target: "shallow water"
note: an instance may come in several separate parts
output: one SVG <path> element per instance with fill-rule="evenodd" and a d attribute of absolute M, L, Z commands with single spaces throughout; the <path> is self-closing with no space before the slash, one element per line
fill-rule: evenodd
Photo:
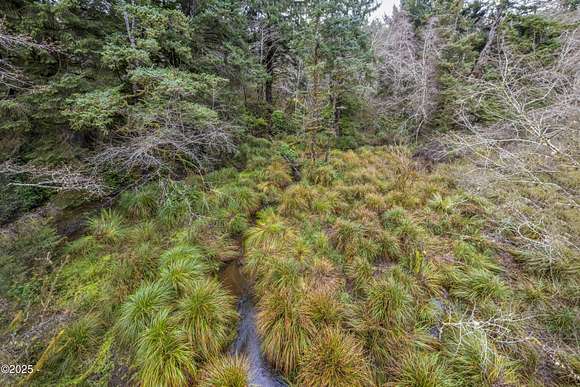
<path fill-rule="evenodd" d="M 287 387 L 286 383 L 270 369 L 261 352 L 260 339 L 257 333 L 255 318 L 255 308 L 252 301 L 250 286 L 244 277 L 240 269 L 239 262 L 232 262 L 224 271 L 222 277 L 225 286 L 229 288 L 235 294 L 240 297 L 238 304 L 238 310 L 240 317 L 237 332 L 237 336 L 230 349 L 230 353 L 235 355 L 242 354 L 246 356 L 248 360 L 250 368 L 249 377 L 250 385 L 261 387 Z"/>

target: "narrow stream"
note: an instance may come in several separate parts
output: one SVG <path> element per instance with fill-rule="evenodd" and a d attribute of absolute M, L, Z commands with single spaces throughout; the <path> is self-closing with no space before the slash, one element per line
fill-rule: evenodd
<path fill-rule="evenodd" d="M 253 304 L 251 293 L 251 286 L 244 276 L 241 270 L 240 262 L 237 260 L 230 263 L 225 269 L 222 274 L 222 281 L 226 287 L 230 288 L 235 295 L 239 297 L 238 310 L 240 317 L 237 330 L 237 336 L 230 349 L 230 354 L 242 354 L 246 356 L 250 365 L 249 374 L 249 379 L 250 385 L 260 387 L 285 387 L 287 386 L 280 377 L 273 372 L 262 355 L 260 341 L 256 328 L 255 313 L 255 308 Z"/>

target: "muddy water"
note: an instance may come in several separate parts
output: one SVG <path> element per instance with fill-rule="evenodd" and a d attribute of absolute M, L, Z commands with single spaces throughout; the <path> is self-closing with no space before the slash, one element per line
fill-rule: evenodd
<path fill-rule="evenodd" d="M 230 263 L 224 270 L 221 277 L 224 286 L 231 290 L 239 298 L 238 307 L 240 318 L 237 330 L 237 336 L 230 349 L 230 354 L 241 355 L 245 355 L 249 362 L 249 377 L 250 385 L 261 387 L 287 387 L 286 383 L 270 369 L 261 352 L 260 339 L 257 333 L 255 317 L 256 312 L 252 301 L 251 290 L 251 285 L 244 276 L 241 270 L 241 263 L 237 260 Z"/>

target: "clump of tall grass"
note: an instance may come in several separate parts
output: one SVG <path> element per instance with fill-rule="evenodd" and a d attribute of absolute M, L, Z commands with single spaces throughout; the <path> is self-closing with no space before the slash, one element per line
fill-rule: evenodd
<path fill-rule="evenodd" d="M 398 227 L 408 220 L 408 216 L 404 208 L 399 207 L 395 207 L 390 210 L 383 213 L 381 217 L 383 225 L 386 229 L 394 229 Z"/>
<path fill-rule="evenodd" d="M 214 190 L 213 192 L 216 196 L 218 206 L 225 208 L 230 212 L 235 213 L 251 214 L 257 211 L 260 206 L 261 202 L 259 195 L 253 190 L 248 187 L 246 187 L 234 184 L 230 184 Z"/>
<path fill-rule="evenodd" d="M 516 254 L 516 260 L 524 265 L 528 272 L 534 273 L 540 276 L 551 278 L 572 278 L 577 277 L 580 273 L 580 260 L 574 251 L 551 241 L 545 241 L 546 245 L 553 245 L 545 249 L 533 249 L 530 251 L 521 251 Z"/>
<path fill-rule="evenodd" d="M 91 232 L 97 239 L 106 243 L 115 243 L 121 240 L 125 235 L 125 230 L 123 226 L 123 219 L 116 211 L 109 209 L 105 209 L 96 217 L 89 219 L 88 224 L 89 229 Z"/>
<path fill-rule="evenodd" d="M 264 249 L 270 251 L 277 250 L 291 239 L 293 238 L 294 234 L 290 227 L 284 222 L 283 218 L 276 214 L 273 208 L 268 208 L 259 212 L 257 221 L 255 226 L 247 230 L 244 243 L 246 249 Z"/>
<path fill-rule="evenodd" d="M 548 311 L 547 315 L 544 319 L 547 327 L 550 332 L 558 334 L 564 341 L 572 344 L 578 341 L 578 324 L 580 321 L 580 310 L 578 307 L 574 308 L 570 307 L 560 307 L 556 308 L 552 307 Z"/>
<path fill-rule="evenodd" d="M 373 276 L 375 271 L 373 266 L 371 264 L 366 258 L 360 257 L 354 257 L 346 266 L 346 274 L 351 280 L 356 289 L 363 291 L 367 289 L 369 283 L 373 280 Z"/>
<path fill-rule="evenodd" d="M 298 213 L 310 210 L 313 202 L 318 195 L 314 187 L 302 184 L 295 184 L 284 191 L 281 198 L 281 202 L 279 208 L 280 212 L 286 215 L 297 215 Z"/>
<path fill-rule="evenodd" d="M 348 205 L 345 201 L 342 200 L 338 192 L 332 191 L 323 191 L 315 198 L 311 205 L 312 210 L 319 214 L 323 215 L 334 214 L 338 213 L 342 209 L 346 209 Z"/>
<path fill-rule="evenodd" d="M 428 207 L 438 212 L 446 214 L 451 214 L 456 206 L 457 206 L 459 201 L 457 197 L 449 196 L 444 197 L 439 193 L 435 193 L 429 201 L 428 203 Z"/>
<path fill-rule="evenodd" d="M 240 247 L 237 241 L 233 240 L 226 235 L 211 235 L 203 238 L 200 243 L 203 245 L 205 254 L 207 257 L 210 264 L 213 263 L 217 264 L 220 262 L 227 262 L 240 256 Z"/>
<path fill-rule="evenodd" d="M 511 385 L 516 382 L 516 375 L 517 367 L 515 362 L 504 356 L 498 353 L 497 349 L 488 337 L 485 332 L 477 330 L 465 330 L 455 329 L 449 332 L 448 338 L 444 336 L 444 344 L 443 353 L 449 364 L 453 372 L 453 376 L 456 381 L 463 385 L 484 386 Z"/>
<path fill-rule="evenodd" d="M 176 314 L 192 346 L 200 357 L 206 359 L 219 353 L 229 342 L 233 337 L 233 329 L 238 316 L 235 306 L 235 298 L 225 290 L 216 279 L 199 279 L 191 284 L 189 289 L 185 295 L 179 302 L 178 309 Z"/>
<path fill-rule="evenodd" d="M 300 294 L 290 295 L 282 295 L 275 292 L 269 292 L 261 297 L 258 303 L 257 327 L 262 339 L 262 348 L 268 360 L 278 369 L 287 375 L 294 371 L 298 364 L 301 354 L 303 354 L 309 343 L 309 335 L 304 323 L 300 305 L 302 301 Z"/>
<path fill-rule="evenodd" d="M 355 338 L 339 329 L 335 328 L 327 328 L 320 332 L 305 352 L 300 362 L 300 367 L 298 375 L 298 384 L 303 385 L 314 385 L 324 387 L 332 387 L 369 386 L 373 385 L 371 374 L 361 345 Z"/>
<path fill-rule="evenodd" d="M 177 260 L 171 260 L 161 266 L 160 273 L 160 281 L 173 289 L 178 294 L 183 294 L 191 291 L 197 279 L 202 278 L 210 272 L 208 265 L 200 259 L 179 259 Z"/>
<path fill-rule="evenodd" d="M 417 250 L 422 250 L 423 245 L 424 243 L 425 233 L 422 227 L 418 225 L 412 220 L 408 218 L 404 217 L 397 226 L 393 229 L 393 234 L 399 239 L 402 250 L 405 254 L 413 254 Z"/>
<path fill-rule="evenodd" d="M 469 267 L 473 267 L 478 268 L 489 270 L 495 272 L 501 271 L 501 269 L 497 263 L 492 260 L 487 256 L 478 252 L 476 247 L 464 241 L 460 241 L 455 244 L 454 249 L 454 255 L 456 259 L 464 263 Z"/>
<path fill-rule="evenodd" d="M 404 357 L 401 366 L 400 372 L 397 378 L 396 386 L 405 387 L 450 387 L 455 385 L 452 379 L 449 371 L 442 363 L 441 359 L 437 353 L 418 352 L 412 352 Z"/>
<path fill-rule="evenodd" d="M 167 265 L 172 262 L 179 261 L 196 261 L 202 262 L 203 257 L 201 249 L 199 247 L 179 244 L 168 250 L 163 253 L 160 258 L 160 265 L 163 266 Z"/>
<path fill-rule="evenodd" d="M 102 251 L 102 247 L 94 236 L 88 235 L 77 239 L 67 244 L 64 249 L 64 253 L 73 255 L 84 256 L 94 256 Z"/>
<path fill-rule="evenodd" d="M 143 219 L 152 217 L 156 212 L 158 208 L 159 198 L 159 193 L 157 188 L 152 184 L 135 191 L 127 191 L 122 194 L 119 202 L 119 206 L 122 212 L 132 218 Z"/>
<path fill-rule="evenodd" d="M 367 230 L 364 225 L 359 223 L 340 218 L 338 218 L 333 225 L 333 233 L 332 238 L 337 248 L 349 256 L 353 256 L 358 254 L 360 247 L 364 244 L 367 239 L 366 236 Z"/>
<path fill-rule="evenodd" d="M 368 195 L 372 193 L 376 193 L 376 188 L 371 184 L 356 184 L 348 185 L 344 183 L 346 182 L 342 182 L 336 186 L 335 190 L 340 194 L 343 199 L 347 201 L 352 202 L 359 200 L 363 200 Z"/>
<path fill-rule="evenodd" d="M 329 165 L 318 165 L 312 166 L 306 169 L 306 176 L 310 183 L 317 185 L 321 185 L 327 187 L 331 185 L 337 177 L 336 171 Z"/>
<path fill-rule="evenodd" d="M 94 349 L 98 344 L 100 337 L 103 333 L 102 323 L 96 314 L 89 313 L 73 322 L 64 329 L 62 334 L 58 339 L 57 346 L 48 360 L 48 365 L 62 374 L 69 372 L 74 369 L 82 367 L 82 362 L 89 360 Z"/>
<path fill-rule="evenodd" d="M 341 289 L 345 281 L 341 273 L 336 266 L 330 259 L 323 256 L 324 257 L 312 257 L 308 260 L 305 259 L 306 283 L 309 288 L 332 293 L 335 293 Z"/>
<path fill-rule="evenodd" d="M 383 212 L 387 208 L 387 204 L 383 196 L 379 194 L 375 193 L 368 193 L 364 199 L 366 207 L 367 207 L 372 210 L 379 213 Z"/>
<path fill-rule="evenodd" d="M 242 356 L 222 356 L 212 359 L 201 372 L 199 384 L 200 387 L 246 387 L 250 385 L 248 377 L 249 373 L 249 367 L 248 360 Z"/>
<path fill-rule="evenodd" d="M 168 309 L 161 309 L 153 318 L 149 326 L 139 338 L 135 362 L 138 368 L 138 377 L 142 386 L 152 387 L 165 386 L 175 387 L 188 385 L 196 373 L 196 366 L 193 352 L 187 342 L 186 335 L 178 327 L 175 320 L 173 320 Z"/>
<path fill-rule="evenodd" d="M 413 313 L 412 297 L 403 284 L 399 283 L 392 277 L 384 277 L 372 282 L 367 291 L 367 297 L 364 306 L 364 313 L 367 313 L 372 320 L 382 326 L 387 326 L 393 324 L 401 325 L 408 321 Z"/>
<path fill-rule="evenodd" d="M 505 298 L 509 294 L 509 289 L 501 278 L 487 270 L 475 268 L 465 268 L 462 270 L 452 269 L 449 274 L 450 282 L 450 294 L 455 297 L 463 299 L 470 302 L 475 303 L 491 300 L 500 300 Z"/>
<path fill-rule="evenodd" d="M 292 183 L 292 178 L 288 165 L 280 160 L 276 160 L 269 165 L 266 169 L 266 180 L 273 184 L 276 188 L 282 189 L 288 186 Z"/>
<path fill-rule="evenodd" d="M 146 242 L 157 242 L 159 235 L 159 231 L 156 224 L 153 221 L 149 220 L 132 227 L 128 232 L 128 235 L 133 243 Z"/>
<path fill-rule="evenodd" d="M 302 312 L 311 335 L 314 337 L 323 329 L 327 327 L 340 327 L 346 316 L 346 312 L 344 307 L 338 300 L 334 298 L 333 294 L 328 292 L 313 290 L 306 295 L 302 308 L 303 308 Z"/>
<path fill-rule="evenodd" d="M 267 269 L 256 285 L 257 292 L 261 294 L 274 290 L 281 294 L 292 293 L 304 289 L 303 266 L 297 259 L 282 257 L 272 257 L 268 262 Z"/>
<path fill-rule="evenodd" d="M 227 221 L 226 228 L 229 234 L 233 236 L 240 236 L 244 234 L 248 229 L 250 227 L 250 223 L 248 217 L 244 215 L 240 214 L 236 214 Z"/>
<path fill-rule="evenodd" d="M 155 283 L 143 284 L 135 293 L 128 297 L 127 301 L 121 306 L 120 312 L 120 316 L 117 323 L 117 331 L 119 336 L 125 341 L 129 343 L 134 342 L 145 330 L 149 326 L 156 315 L 167 307 L 172 298 L 172 293 L 171 289 L 161 283 L 157 282 Z"/>
<path fill-rule="evenodd" d="M 192 218 L 195 209 L 190 200 L 191 193 L 187 186 L 183 183 L 179 183 L 171 181 L 164 187 L 163 201 L 157 212 L 159 223 L 169 228 L 179 226 Z"/>
<path fill-rule="evenodd" d="M 94 308 L 95 303 L 105 301 L 111 295 L 106 293 L 105 286 L 110 280 L 112 276 L 111 268 L 114 258 L 110 255 L 106 255 L 95 258 L 91 256 L 75 260 L 66 266 L 59 272 L 56 286 L 59 290 L 60 296 L 58 301 L 67 308 L 73 309 L 78 311 L 83 310 L 89 310 Z"/>
<path fill-rule="evenodd" d="M 386 230 L 382 230 L 377 238 L 378 242 L 381 247 L 381 251 L 384 256 L 389 259 L 396 262 L 402 255 L 401 246 L 397 237 L 393 235 L 390 231 Z"/>

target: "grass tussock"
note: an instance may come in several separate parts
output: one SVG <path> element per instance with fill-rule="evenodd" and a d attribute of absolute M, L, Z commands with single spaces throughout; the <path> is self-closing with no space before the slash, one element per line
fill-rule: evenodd
<path fill-rule="evenodd" d="M 419 167 L 405 148 L 364 148 L 354 151 L 330 151 L 327 164 L 301 160 L 299 152 L 291 159 L 300 167 L 301 181 L 295 181 L 290 164 L 263 144 L 261 149 L 244 151 L 248 169 L 225 168 L 203 177 L 191 176 L 182 182 L 164 182 L 123 194 L 116 207 L 101 212 L 88 221 L 87 235 L 64 244 L 50 224 L 34 225 L 2 238 L 0 287 L 8 289 L 11 301 L 33 303 L 42 294 L 54 308 L 75 311 L 75 318 L 63 323 L 64 329 L 43 357 L 44 371 L 31 377 L 35 384 L 105 383 L 116 368 L 115 360 L 135 371 L 134 382 L 147 386 L 248 386 L 248 359 L 227 354 L 227 349 L 236 334 L 237 301 L 217 279 L 226 263 L 242 257 L 243 269 L 251 281 L 256 308 L 256 325 L 265 359 L 292 384 L 312 386 L 390 385 L 403 386 L 460 386 L 541 385 L 551 382 L 562 385 L 576 381 L 578 360 L 574 350 L 578 340 L 578 267 L 570 229 L 558 237 L 554 224 L 537 225 L 529 222 L 497 221 L 495 202 L 459 190 L 445 170 L 428 172 Z M 41 252 L 49 252 L 53 264 L 37 264 Z M 12 275 L 30 267 L 26 277 Z"/>
<path fill-rule="evenodd" d="M 449 369 L 445 366 L 437 353 L 415 352 L 406 355 L 402 363 L 400 373 L 397 379 L 396 385 L 403 387 L 450 387 L 455 385 L 451 376 Z"/>
<path fill-rule="evenodd" d="M 131 342 L 139 338 L 140 336 L 151 323 L 157 314 L 167 307 L 171 299 L 171 289 L 160 283 L 143 284 L 135 293 L 131 295 L 121 308 L 120 317 L 118 321 L 118 330 L 121 337 L 125 338 L 127 342 Z"/>
<path fill-rule="evenodd" d="M 213 359 L 208 364 L 201 372 L 199 386 L 204 387 L 245 387 L 249 386 L 249 381 L 248 377 L 249 373 L 249 367 L 247 359 L 241 356 L 228 356 Z"/>
<path fill-rule="evenodd" d="M 197 371 L 193 359 L 193 352 L 187 342 L 185 334 L 171 317 L 169 310 L 163 309 L 154 316 L 150 324 L 138 341 L 138 347 L 136 355 L 136 362 L 140 365 L 138 373 L 142 386 L 163 386 L 176 387 L 188 384 Z"/>
<path fill-rule="evenodd" d="M 286 375 L 290 375 L 297 367 L 301 356 L 306 349 L 310 341 L 309 334 L 303 321 L 303 316 L 300 309 L 300 299 L 298 295 L 291 297 L 274 292 L 270 292 L 262 296 L 258 304 L 257 326 L 262 342 L 262 348 L 269 362 L 275 367 Z"/>
<path fill-rule="evenodd" d="M 234 298 L 215 280 L 202 279 L 194 282 L 179 302 L 178 309 L 176 315 L 188 337 L 190 344 L 201 358 L 207 359 L 220 353 L 231 340 L 233 330 L 237 317 Z"/>
<path fill-rule="evenodd" d="M 372 386 L 372 380 L 368 365 L 363 353 L 362 346 L 351 336 L 338 329 L 329 328 L 320 332 L 312 344 L 305 353 L 301 361 L 298 379 L 299 384 L 307 386 L 322 386 L 326 387 L 337 386 Z"/>
<path fill-rule="evenodd" d="M 124 236 L 126 231 L 123 225 L 123 219 L 121 215 L 115 211 L 107 209 L 108 210 L 103 210 L 99 216 L 92 218 L 88 221 L 88 225 L 89 229 L 96 238 L 104 243 L 115 243 L 120 241 Z"/>

